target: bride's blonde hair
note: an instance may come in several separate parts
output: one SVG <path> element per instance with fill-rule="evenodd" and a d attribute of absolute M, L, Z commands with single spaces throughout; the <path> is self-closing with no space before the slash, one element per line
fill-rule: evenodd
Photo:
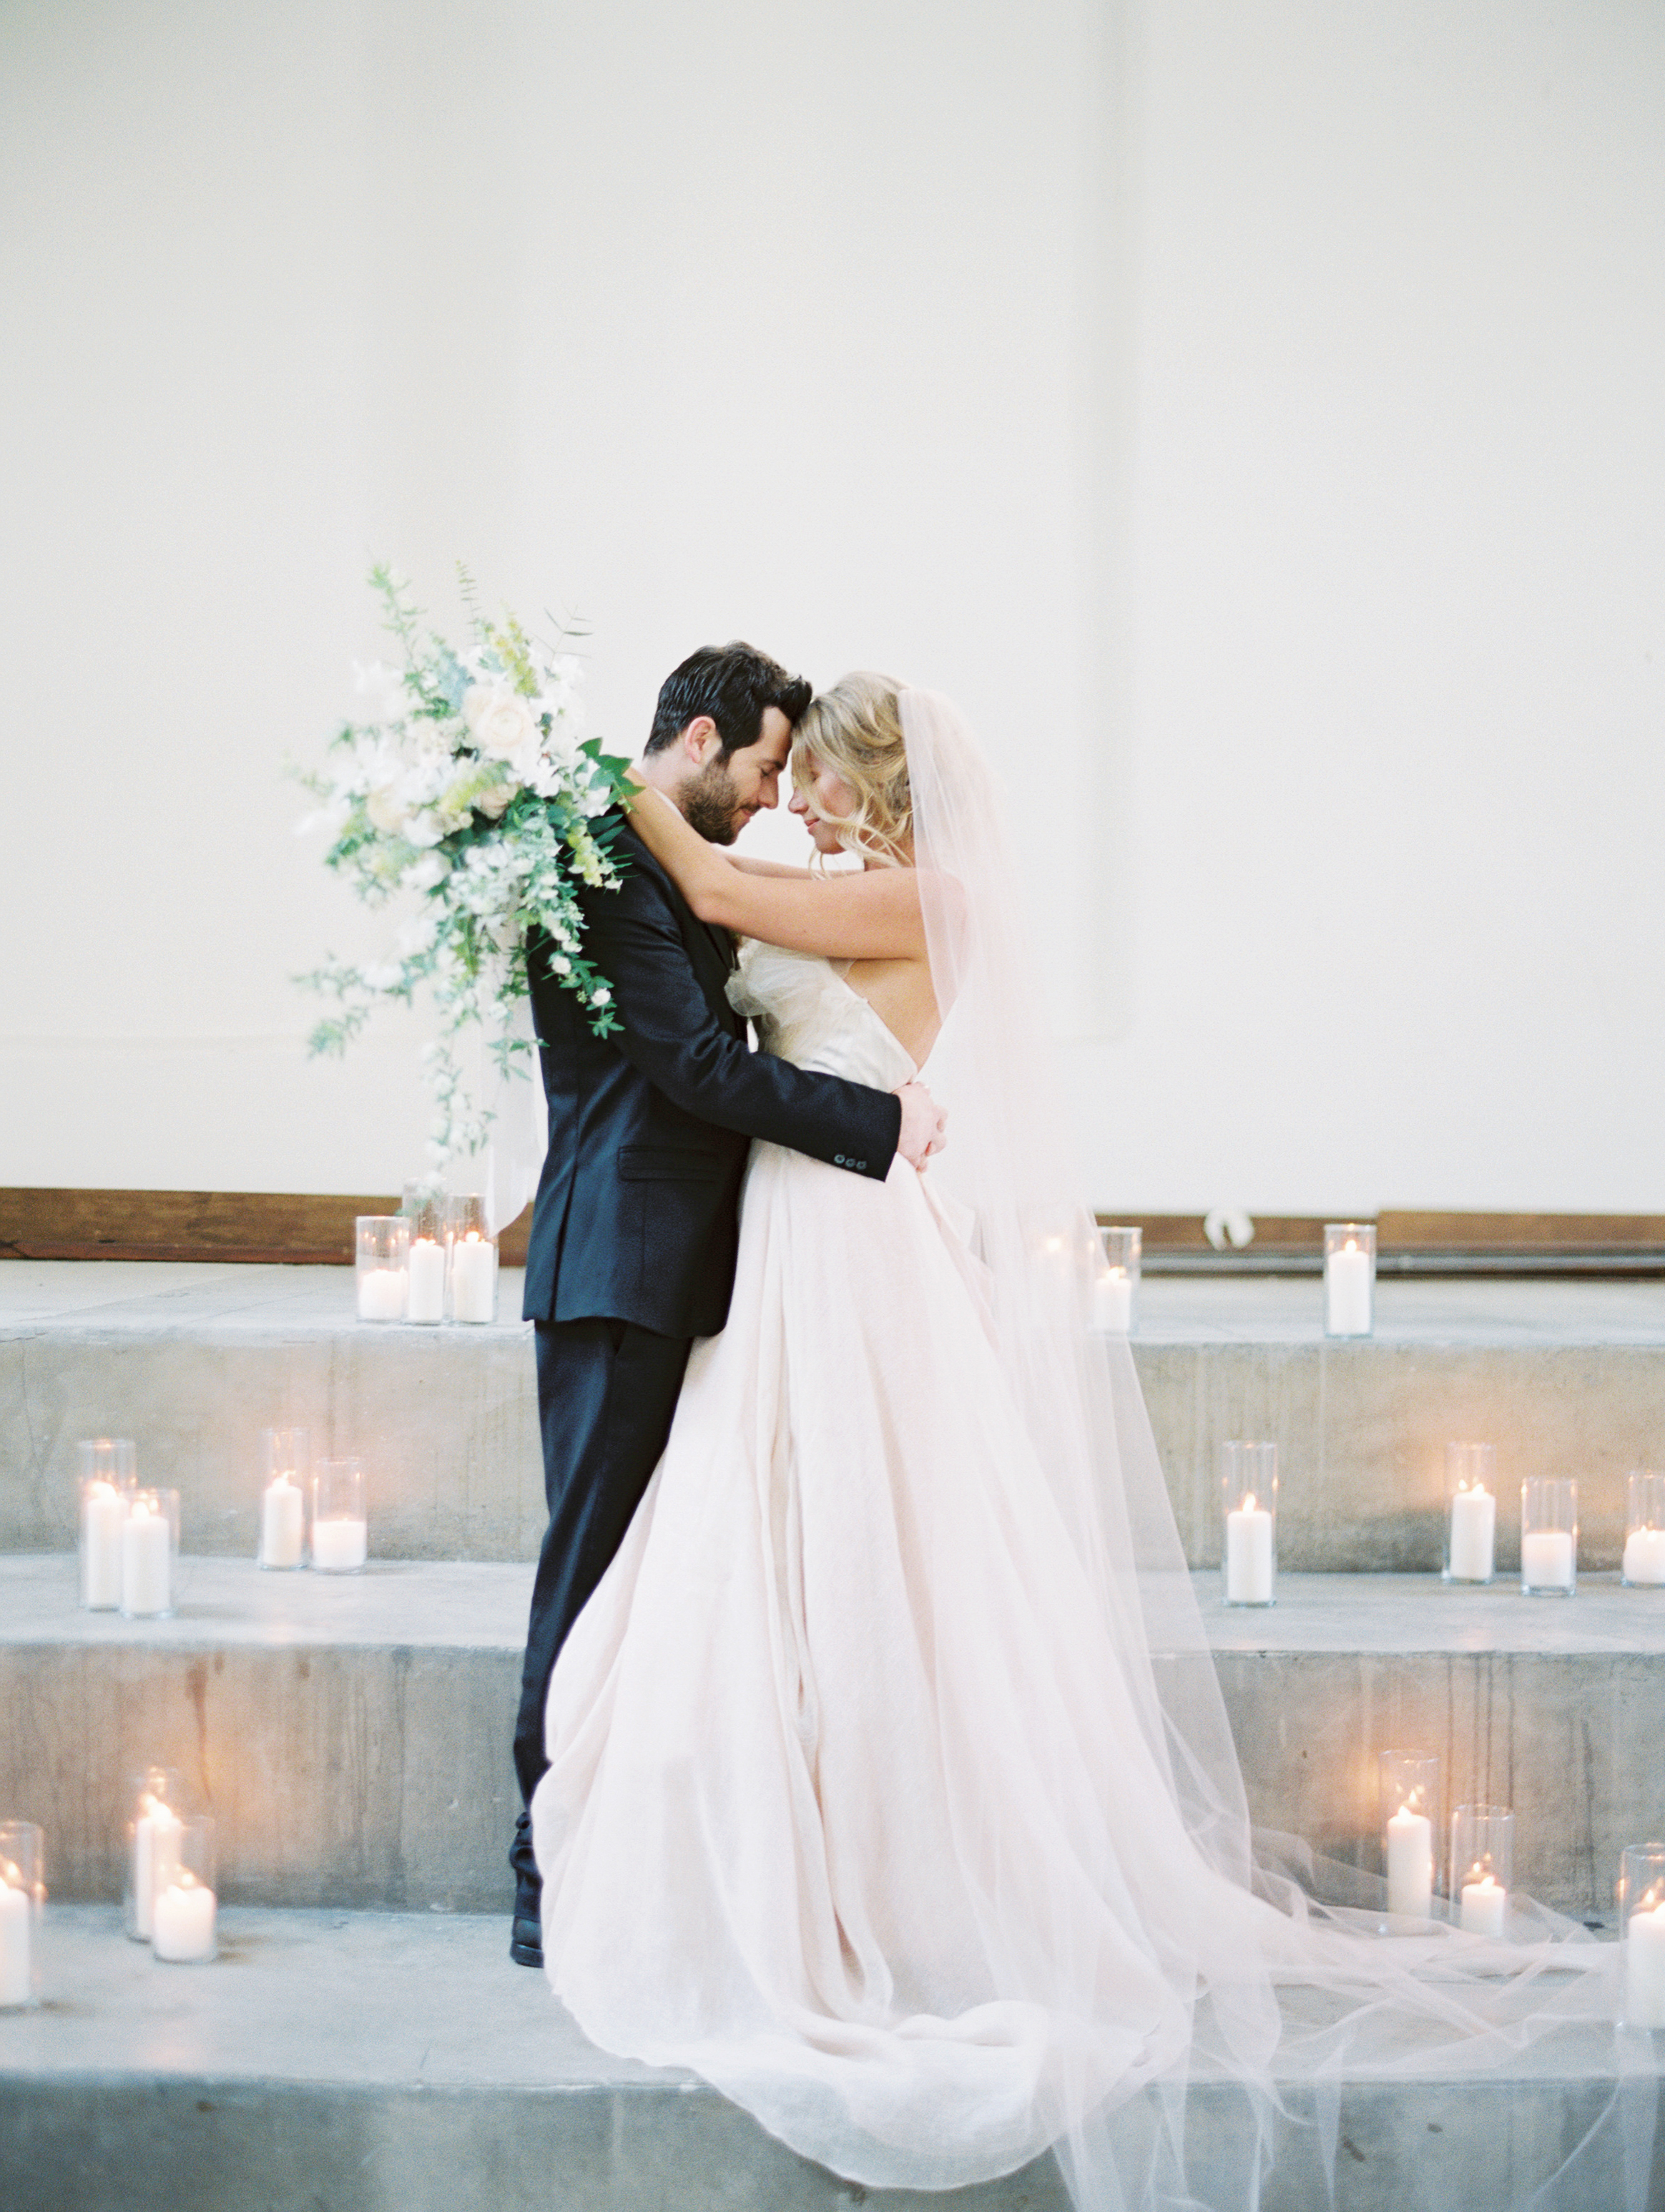
<path fill-rule="evenodd" d="M 900 685 L 892 678 L 870 672 L 854 672 L 814 697 L 796 725 L 791 758 L 793 782 L 807 797 L 818 767 L 830 769 L 857 794 L 854 811 L 842 817 L 822 814 L 846 848 L 895 866 L 903 865 L 912 826 L 912 804 L 899 702 Z"/>

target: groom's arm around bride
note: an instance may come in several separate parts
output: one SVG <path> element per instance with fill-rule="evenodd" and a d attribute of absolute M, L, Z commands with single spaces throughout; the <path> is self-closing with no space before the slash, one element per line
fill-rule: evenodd
<path fill-rule="evenodd" d="M 882 1181 L 898 1151 L 921 1166 L 938 1127 L 934 1107 L 916 1085 L 904 1097 L 806 1071 L 752 1048 L 726 993 L 734 955 L 727 935 L 701 922 L 626 823 L 617 847 L 627 863 L 621 889 L 587 895 L 586 951 L 611 983 L 623 1029 L 599 1040 L 575 998 L 549 974 L 547 944 L 532 948 L 531 980 L 549 1114 L 549 1146 L 529 1235 L 524 1315 L 536 1324 L 540 1418 L 549 1519 L 535 1583 L 513 1752 L 525 1802 L 544 1769 L 544 1711 L 550 1674 L 568 1631 L 614 1555 L 664 1447 L 691 1340 L 722 1328 L 733 1283 L 740 1185 L 751 1139 L 761 1138 Z M 775 805 L 795 723 L 810 701 L 811 687 L 753 649 L 737 644 L 690 655 L 662 687 L 643 771 L 708 840 L 726 845 L 756 811 Z M 537 1877 L 524 1809 L 510 1856 L 519 1880 L 512 1955 L 538 1964 Z"/>

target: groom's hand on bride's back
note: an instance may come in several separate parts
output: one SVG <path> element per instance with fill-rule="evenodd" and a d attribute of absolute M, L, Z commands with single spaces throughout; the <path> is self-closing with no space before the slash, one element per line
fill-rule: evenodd
<path fill-rule="evenodd" d="M 902 1109 L 901 1127 L 896 1147 L 898 1153 L 917 1170 L 923 1170 L 930 1155 L 945 1148 L 946 1114 L 938 1108 L 929 1091 L 920 1083 L 911 1082 L 899 1087 L 895 1095 L 899 1098 Z"/>

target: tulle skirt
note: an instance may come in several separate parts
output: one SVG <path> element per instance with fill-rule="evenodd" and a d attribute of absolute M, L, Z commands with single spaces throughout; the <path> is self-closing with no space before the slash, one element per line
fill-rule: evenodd
<path fill-rule="evenodd" d="M 1480 2067 L 1522 2041 L 1536 2000 L 1516 2002 L 1505 2022 L 1475 1992 L 1498 1981 L 1484 1945 L 1382 1946 L 1367 1913 L 1318 1925 L 1297 1887 L 1232 1879 L 1194 1834 L 1152 1718 L 1145 1616 L 1107 1601 L 1058 1510 L 995 1350 L 986 1283 L 963 1231 L 929 1183 L 899 1162 L 882 1185 L 763 1144 L 748 1169 L 735 1296 L 724 1334 L 696 1346 L 665 1453 L 618 1555 L 574 1626 L 550 1680 L 545 1774 L 532 1806 L 551 1986 L 601 2049 L 702 2074 L 796 2151 L 867 2187 L 951 2187 L 1011 2172 L 1054 2145 L 1081 2204 L 1180 2202 L 1183 2088 L 1201 2073 L 1236 2083 L 1245 2099 L 1240 2201 L 1253 2203 L 1271 2137 L 1274 2055 L 1290 2040 L 1278 1984 L 1297 1979 L 1334 2000 L 1312 2016 L 1307 2071 L 1339 2068 L 1352 2027 L 1396 2006 L 1436 2035 L 1447 2061 Z M 1150 2087 L 1165 2098 L 1170 2150 L 1131 2185 L 1114 2149 L 1116 2109 Z"/>

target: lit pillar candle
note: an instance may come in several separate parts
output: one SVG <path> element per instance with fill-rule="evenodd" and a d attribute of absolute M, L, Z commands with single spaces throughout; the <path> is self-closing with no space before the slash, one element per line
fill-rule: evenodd
<path fill-rule="evenodd" d="M 1460 1926 L 1464 1932 L 1500 1940 L 1504 1933 L 1507 1907 L 1507 1891 L 1490 1875 L 1476 1868 L 1461 1887 L 1460 1900 Z"/>
<path fill-rule="evenodd" d="M 91 1609 L 112 1609 L 119 1607 L 122 1597 L 122 1531 L 126 1517 L 126 1504 L 114 1485 L 101 1482 L 88 1485 L 84 1498 L 81 1557 L 82 1606 Z"/>
<path fill-rule="evenodd" d="M 137 1938 L 149 1941 L 152 1936 L 154 1901 L 160 1888 L 172 1881 L 179 1869 L 179 1839 L 183 1823 L 172 1808 L 160 1799 L 146 1798 L 134 1826 L 132 1885 L 134 1909 L 133 1932 Z"/>
<path fill-rule="evenodd" d="M 407 1274 L 404 1267 L 362 1269 L 357 1275 L 357 1317 L 368 1321 L 398 1321 L 405 1317 L 407 1297 Z"/>
<path fill-rule="evenodd" d="M 1372 1270 L 1369 1255 L 1352 1242 L 1328 1255 L 1325 1272 L 1328 1334 L 1339 1336 L 1370 1334 L 1371 1322 Z"/>
<path fill-rule="evenodd" d="M 1454 1580 L 1487 1582 L 1492 1576 L 1496 1504 L 1494 1496 L 1482 1488 L 1461 1488 L 1453 1495 L 1449 1536 L 1449 1574 Z"/>
<path fill-rule="evenodd" d="M 1257 1506 L 1253 1492 L 1245 1497 L 1243 1505 L 1226 1515 L 1226 1594 L 1228 1603 L 1268 1604 L 1273 1598 L 1273 1523 L 1271 1513 Z"/>
<path fill-rule="evenodd" d="M 9 1861 L 0 1861 L 0 2008 L 15 2008 L 29 2004 L 33 1995 L 32 1950 L 33 1931 L 33 1905 L 18 1868 Z"/>
<path fill-rule="evenodd" d="M 1093 1325 L 1100 1332 L 1109 1334 L 1127 1335 L 1131 1328 L 1133 1285 L 1127 1269 L 1114 1267 L 1096 1279 L 1093 1288 Z"/>
<path fill-rule="evenodd" d="M 1650 2028 L 1665 2027 L 1665 1902 L 1653 1908 L 1639 1908 L 1630 1915 L 1626 1931 L 1626 1991 L 1624 2017 L 1629 2026 Z"/>
<path fill-rule="evenodd" d="M 495 1316 L 495 1285 L 498 1257 L 496 1245 L 473 1231 L 453 1243 L 452 1257 L 453 1313 L 456 1322 L 491 1322 Z"/>
<path fill-rule="evenodd" d="M 405 1317 L 411 1323 L 438 1323 L 443 1320 L 446 1262 L 444 1246 L 434 1237 L 417 1237 L 411 1242 L 409 1251 L 408 1304 Z"/>
<path fill-rule="evenodd" d="M 1665 1530 L 1647 1527 L 1633 1529 L 1626 1538 L 1623 1556 L 1622 1572 L 1624 1582 L 1633 1584 L 1665 1584 Z"/>
<path fill-rule="evenodd" d="M 170 1605 L 171 1530 L 167 1515 L 157 1512 L 148 1499 L 135 1499 L 121 1531 L 122 1576 L 121 1609 L 125 1614 L 141 1616 L 167 1613 Z"/>
<path fill-rule="evenodd" d="M 1542 1529 L 1523 1533 L 1521 1544 L 1521 1564 L 1522 1584 L 1535 1589 L 1570 1589 L 1573 1586 L 1575 1557 L 1573 1535 L 1568 1530 Z"/>
<path fill-rule="evenodd" d="M 213 1959 L 216 1947 L 216 1898 L 214 1891 L 197 1881 L 188 1869 L 180 1869 L 173 1881 L 156 1891 L 154 1905 L 154 1949 L 156 1959 L 173 1963 L 196 1963 Z"/>
<path fill-rule="evenodd" d="M 314 1520 L 313 1537 L 313 1560 L 315 1571 L 355 1571 L 365 1565 L 368 1552 L 368 1523 L 364 1519 L 335 1518 Z"/>
<path fill-rule="evenodd" d="M 263 1493 L 261 1565 L 270 1569 L 299 1567 L 302 1558 L 304 1523 L 304 1498 L 301 1486 L 288 1475 L 280 1474 Z"/>
<path fill-rule="evenodd" d="M 1422 1919 L 1430 1917 L 1432 1884 L 1432 1830 L 1431 1820 L 1407 1805 L 1401 1806 L 1387 1822 L 1389 1912 Z"/>

